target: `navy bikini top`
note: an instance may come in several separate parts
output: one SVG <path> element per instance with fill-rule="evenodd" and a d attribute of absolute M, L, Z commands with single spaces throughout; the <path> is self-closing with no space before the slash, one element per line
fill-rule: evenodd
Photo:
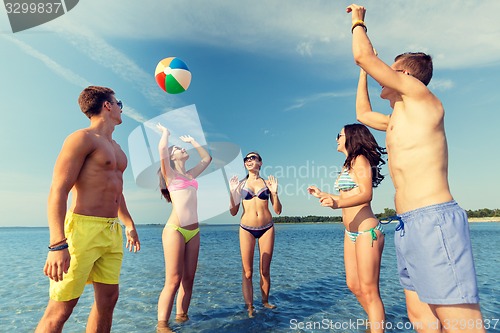
<path fill-rule="evenodd" d="M 254 198 L 255 197 L 257 197 L 262 200 L 268 200 L 270 196 L 270 191 L 266 184 L 264 180 L 264 187 L 260 189 L 257 193 L 255 193 L 250 189 L 244 186 L 241 190 L 241 195 L 243 200 L 250 200 Z M 245 184 L 246 186 L 246 182 L 245 180 Z"/>

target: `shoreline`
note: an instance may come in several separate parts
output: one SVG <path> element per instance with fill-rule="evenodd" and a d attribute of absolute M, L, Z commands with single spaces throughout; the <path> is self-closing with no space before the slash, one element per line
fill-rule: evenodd
<path fill-rule="evenodd" d="M 473 217 L 469 218 L 468 217 L 468 221 L 471 223 L 478 222 L 500 222 L 500 217 L 479 217 L 471 218 Z"/>
<path fill-rule="evenodd" d="M 479 217 L 477 218 L 468 218 L 468 223 L 500 223 L 500 217 Z M 280 224 L 284 225 L 289 224 L 320 224 L 324 223 L 337 224 L 342 224 L 342 221 L 320 221 L 318 222 L 308 221 L 306 222 L 275 222 L 275 224 Z M 225 226 L 234 225 L 238 227 L 239 223 L 200 223 L 200 226 Z M 28 229 L 31 228 L 49 228 L 46 226 L 0 226 L 0 230 L 2 228 L 24 228 Z M 164 226 L 164 224 L 156 223 L 139 223 L 138 226 Z M 395 220 L 390 223 L 397 223 L 397 220 Z"/>

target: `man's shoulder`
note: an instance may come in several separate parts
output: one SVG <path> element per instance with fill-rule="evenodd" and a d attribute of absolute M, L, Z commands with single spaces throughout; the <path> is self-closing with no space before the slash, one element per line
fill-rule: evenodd
<path fill-rule="evenodd" d="M 92 131 L 86 128 L 82 129 L 80 129 L 73 132 L 66 137 L 64 144 L 66 146 L 74 146 L 72 147 L 81 146 L 89 146 L 94 144 L 95 133 L 92 133 Z"/>
<path fill-rule="evenodd" d="M 419 103 L 430 103 L 436 107 L 442 107 L 442 104 L 439 98 L 426 86 L 422 84 L 419 84 L 420 89 L 415 89 L 414 95 L 403 95 L 403 100 L 407 102 L 410 101 L 410 102 Z"/>
<path fill-rule="evenodd" d="M 430 90 L 427 90 L 427 93 L 421 95 L 417 98 L 409 98 L 403 99 L 404 106 L 399 110 L 393 109 L 397 112 L 402 112 L 409 115 L 413 115 L 419 118 L 426 119 L 431 119 L 442 118 L 444 115 L 444 108 L 442 103 L 438 97 L 433 94 Z"/>
<path fill-rule="evenodd" d="M 70 134 L 69 134 L 67 138 L 73 138 L 77 139 L 82 138 L 88 138 L 94 134 L 92 130 L 88 128 L 83 128 L 81 129 L 75 130 L 75 131 Z"/>

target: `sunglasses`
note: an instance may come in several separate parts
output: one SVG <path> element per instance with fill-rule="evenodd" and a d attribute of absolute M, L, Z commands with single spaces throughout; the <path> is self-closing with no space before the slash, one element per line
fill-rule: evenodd
<path fill-rule="evenodd" d="M 177 146 L 173 146 L 171 152 L 171 154 L 173 154 L 175 150 L 182 150 L 182 148 Z"/>
<path fill-rule="evenodd" d="M 400 72 L 405 74 L 407 75 L 414 76 L 412 74 L 405 70 L 395 70 L 396 72 Z"/>
<path fill-rule="evenodd" d="M 338 133 L 336 139 L 339 140 L 341 136 L 345 136 L 345 134 Z"/>
<path fill-rule="evenodd" d="M 257 160 L 260 161 L 262 160 L 256 155 L 252 155 L 250 156 L 246 156 L 243 160 L 244 162 Z"/>
<path fill-rule="evenodd" d="M 123 104 L 122 101 L 115 101 L 117 102 L 116 103 L 121 110 L 123 108 Z M 114 104 L 115 102 L 111 101 L 108 101 L 112 104 Z"/>

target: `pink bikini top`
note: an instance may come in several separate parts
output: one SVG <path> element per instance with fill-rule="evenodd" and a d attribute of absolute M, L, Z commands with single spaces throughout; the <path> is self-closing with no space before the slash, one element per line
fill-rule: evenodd
<path fill-rule="evenodd" d="M 198 187 L 198 182 L 194 179 L 188 179 L 184 177 L 180 176 L 176 176 L 167 187 L 167 188 L 170 192 L 185 189 L 191 186 L 195 188 L 197 191 Z"/>

